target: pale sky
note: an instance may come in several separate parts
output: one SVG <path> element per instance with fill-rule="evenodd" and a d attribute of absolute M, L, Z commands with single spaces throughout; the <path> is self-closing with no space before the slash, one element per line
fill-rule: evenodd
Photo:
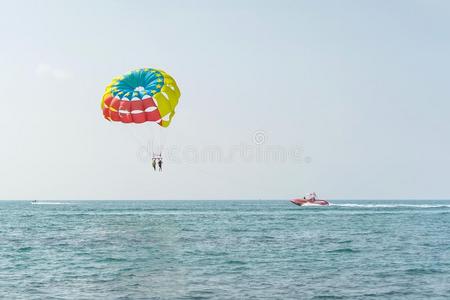
<path fill-rule="evenodd" d="M 450 199 L 448 176 L 450 168 L 450 83 L 450 1 L 419 1 L 3 1 L 0 13 L 0 88 L 2 93 L 0 199 L 77 200 L 84 199 L 289 199 L 313 190 L 326 199 Z M 176 79 L 182 94 L 171 127 L 162 130 L 146 125 L 135 129 L 125 124 L 112 124 L 103 119 L 99 104 L 105 87 L 113 77 L 142 66 L 163 69 Z M 164 173 L 155 173 L 146 154 L 146 140 L 164 143 Z M 226 158 L 213 160 L 199 158 L 210 149 L 220 151 Z M 270 149 L 289 155 L 284 161 L 273 156 L 261 158 Z"/>

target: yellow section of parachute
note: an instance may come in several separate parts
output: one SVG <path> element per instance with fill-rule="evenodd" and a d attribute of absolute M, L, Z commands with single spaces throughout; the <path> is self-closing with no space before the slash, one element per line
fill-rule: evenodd
<path fill-rule="evenodd" d="M 161 116 L 161 127 L 168 127 L 170 124 L 175 114 L 175 108 L 178 103 L 180 95 L 180 91 L 174 79 L 169 75 L 162 70 L 158 70 L 163 76 L 164 80 L 164 84 L 161 89 L 161 91 L 153 95 L 153 97 L 157 103 L 158 108 Z"/>

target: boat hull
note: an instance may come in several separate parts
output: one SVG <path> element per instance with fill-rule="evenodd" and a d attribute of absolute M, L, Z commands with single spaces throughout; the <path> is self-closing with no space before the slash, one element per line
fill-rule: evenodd
<path fill-rule="evenodd" d="M 325 200 L 308 200 L 300 198 L 301 199 L 295 199 L 291 200 L 292 203 L 299 206 L 328 206 L 329 204 L 329 202 Z"/>

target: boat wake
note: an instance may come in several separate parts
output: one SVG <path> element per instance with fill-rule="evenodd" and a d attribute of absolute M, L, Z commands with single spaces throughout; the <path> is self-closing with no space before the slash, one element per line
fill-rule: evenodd
<path fill-rule="evenodd" d="M 74 203 L 60 202 L 31 202 L 32 205 L 69 205 Z"/>
<path fill-rule="evenodd" d="M 450 208 L 450 204 L 364 204 L 344 203 L 342 204 L 330 203 L 330 206 L 339 207 L 361 208 L 426 208 Z"/>

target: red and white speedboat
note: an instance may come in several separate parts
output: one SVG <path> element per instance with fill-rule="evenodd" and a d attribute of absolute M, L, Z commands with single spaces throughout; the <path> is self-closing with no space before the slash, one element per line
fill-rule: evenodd
<path fill-rule="evenodd" d="M 329 202 L 325 200 L 318 199 L 316 193 L 311 193 L 306 196 L 302 198 L 298 198 L 294 199 L 291 200 L 292 203 L 301 206 L 328 206 L 329 204 Z"/>

